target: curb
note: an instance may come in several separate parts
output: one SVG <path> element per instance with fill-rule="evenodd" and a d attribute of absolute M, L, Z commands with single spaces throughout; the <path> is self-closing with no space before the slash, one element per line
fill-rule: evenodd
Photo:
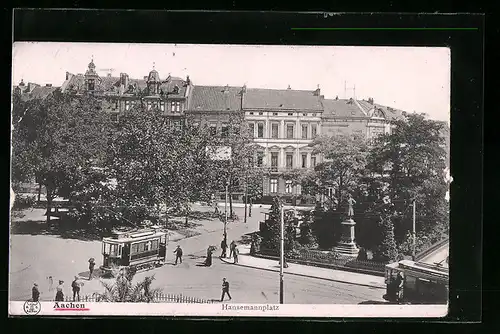
<path fill-rule="evenodd" d="M 380 289 L 385 289 L 385 286 L 380 286 L 360 283 L 350 282 L 348 281 L 329 278 L 313 276 L 304 274 L 289 272 L 284 272 L 284 273 L 297 276 L 319 279 L 329 281 L 341 283 L 350 284 Z M 263 270 L 274 272 L 279 272 L 279 270 L 272 269 L 260 267 L 249 265 L 238 263 L 237 266 Z M 218 258 L 223 262 L 229 264 L 233 264 L 234 266 L 234 263 L 229 261 L 229 260 L 221 258 Z"/>

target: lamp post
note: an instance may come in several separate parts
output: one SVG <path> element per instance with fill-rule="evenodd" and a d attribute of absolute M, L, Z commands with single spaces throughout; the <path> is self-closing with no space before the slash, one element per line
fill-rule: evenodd
<path fill-rule="evenodd" d="M 247 223 L 247 211 L 248 193 L 248 171 L 246 171 L 245 176 L 245 190 L 244 199 L 245 203 L 244 210 L 244 223 Z"/>
<path fill-rule="evenodd" d="M 414 261 L 416 257 L 416 201 L 414 198 L 412 208 L 413 209 L 412 234 L 412 257 Z"/>
<path fill-rule="evenodd" d="M 225 211 L 224 228 L 224 240 L 226 240 L 227 236 L 227 226 L 228 216 L 227 209 L 228 195 L 228 191 L 229 181 L 226 182 L 225 191 Z"/>

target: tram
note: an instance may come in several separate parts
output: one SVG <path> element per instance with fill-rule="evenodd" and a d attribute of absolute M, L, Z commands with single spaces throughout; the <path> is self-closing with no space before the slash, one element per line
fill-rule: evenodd
<path fill-rule="evenodd" d="M 103 238 L 102 243 L 103 264 L 100 268 L 106 276 L 112 273 L 113 269 L 127 267 L 132 268 L 138 271 L 150 269 L 161 266 L 165 263 L 168 240 L 168 233 L 161 231 L 157 225 L 152 227 L 144 229 L 127 231 L 114 231 L 111 237 Z"/>
<path fill-rule="evenodd" d="M 392 302 L 415 304 L 447 304 L 449 292 L 449 270 L 441 265 L 433 264 L 435 265 L 407 260 L 397 262 L 386 265 L 385 270 L 385 282 L 387 289 L 383 299 Z M 403 280 L 402 285 L 402 298 L 398 299 L 398 288 L 399 284 L 398 277 L 398 273 L 402 273 Z"/>

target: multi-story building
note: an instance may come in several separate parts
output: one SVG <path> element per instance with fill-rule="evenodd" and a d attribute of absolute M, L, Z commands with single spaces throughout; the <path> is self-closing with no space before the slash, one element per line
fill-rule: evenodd
<path fill-rule="evenodd" d="M 155 109 L 169 117 L 175 126 L 180 126 L 187 116 L 196 121 L 209 125 L 214 135 L 225 135 L 231 116 L 243 117 L 259 149 L 254 161 L 256 167 L 264 169 L 263 190 L 264 197 L 268 200 L 275 195 L 281 195 L 289 200 L 301 194 L 300 186 L 287 179 L 286 174 L 291 171 L 313 168 L 321 161 L 322 157 L 314 154 L 310 145 L 316 136 L 353 133 L 366 136 L 369 140 L 382 133 L 387 133 L 391 131 L 390 121 L 401 116 L 401 111 L 374 103 L 373 99 L 364 100 L 348 99 L 325 99 L 319 88 L 309 91 L 288 89 L 262 89 L 228 86 L 195 86 L 189 76 L 185 79 L 168 75 L 164 80 L 154 68 L 141 79 L 129 78 L 128 73 L 121 73 L 119 77 L 108 76 L 98 76 L 93 59 L 89 64 L 85 74 L 76 74 L 66 73 L 66 77 L 60 88 L 62 92 L 69 92 L 76 95 L 90 92 L 102 98 L 104 109 L 109 112 L 116 118 L 139 104 L 149 109 Z M 57 87 L 41 86 L 30 83 L 26 85 L 22 82 L 14 88 L 14 92 L 29 97 L 44 97 L 56 90 Z M 234 201 L 242 200 L 242 194 L 235 194 Z"/>

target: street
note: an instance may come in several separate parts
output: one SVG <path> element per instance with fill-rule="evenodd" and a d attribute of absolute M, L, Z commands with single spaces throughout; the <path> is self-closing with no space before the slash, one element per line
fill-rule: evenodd
<path fill-rule="evenodd" d="M 264 270 L 237 266 L 223 262 L 219 259 L 220 249 L 216 250 L 212 267 L 200 266 L 209 245 L 219 246 L 222 239 L 222 223 L 214 222 L 218 228 L 211 232 L 170 243 L 167 256 L 167 264 L 162 267 L 145 272 L 138 272 L 136 279 L 155 274 L 154 288 L 162 288 L 164 293 L 185 295 L 191 297 L 215 300 L 220 300 L 222 280 L 225 276 L 230 283 L 230 290 L 234 303 L 279 303 L 279 273 Z M 67 296 L 70 292 L 70 284 L 76 274 L 83 278 L 82 295 L 90 295 L 95 292 L 102 292 L 103 288 L 98 279 L 88 280 L 88 259 L 94 256 L 99 266 L 101 257 L 101 241 L 85 241 L 73 239 L 65 239 L 52 235 L 11 234 L 10 288 L 10 300 L 29 300 L 33 283 L 37 282 L 42 293 L 41 300 L 53 300 L 55 293 L 53 289 L 61 278 L 65 283 Z M 284 278 L 285 296 L 285 303 L 310 304 L 355 304 L 372 301 L 381 302 L 384 291 L 381 289 L 352 284 L 286 274 Z M 252 218 L 246 224 L 241 221 L 228 224 L 228 240 L 240 240 L 242 236 L 256 230 L 263 211 L 267 210 L 255 210 Z M 173 251 L 178 244 L 184 249 L 183 264 L 173 265 L 174 256 Z M 52 288 L 48 277 L 52 277 Z"/>

